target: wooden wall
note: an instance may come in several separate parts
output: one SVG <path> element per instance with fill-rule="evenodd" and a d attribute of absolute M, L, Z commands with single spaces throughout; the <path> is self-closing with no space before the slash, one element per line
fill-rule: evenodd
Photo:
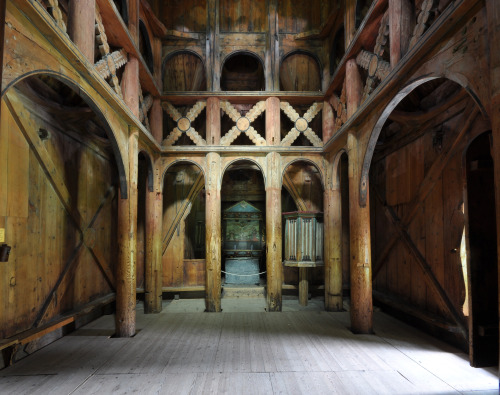
<path fill-rule="evenodd" d="M 456 310 L 461 314 L 465 296 L 465 287 L 460 256 L 460 244 L 465 225 L 463 210 L 464 197 L 463 156 L 466 140 L 451 158 L 428 195 L 420 206 L 416 215 L 407 230 L 413 242 L 431 267 L 432 271 L 452 302 Z M 385 196 L 388 206 L 392 207 L 400 219 L 407 214 L 409 208 L 431 166 L 441 153 L 442 148 L 451 142 L 453 132 L 461 127 L 462 118 L 458 116 L 448 124 L 448 132 L 444 134 L 441 147 L 434 133 L 428 133 L 372 165 L 372 240 L 373 262 L 377 262 L 388 241 L 393 237 L 394 229 L 384 212 L 380 201 L 375 198 L 375 183 L 380 194 Z M 449 312 L 441 302 L 434 289 L 426 283 L 424 274 L 407 247 L 402 242 L 398 241 L 385 261 L 379 273 L 374 280 L 374 289 L 396 297 L 401 302 L 415 307 L 419 310 L 435 313 L 453 323 Z"/>
<path fill-rule="evenodd" d="M 61 313 L 74 310 L 99 297 L 108 294 L 114 290 L 103 273 L 107 272 L 112 281 L 115 251 L 116 217 L 116 205 L 113 181 L 115 174 L 113 156 L 85 137 L 84 130 L 81 135 L 61 126 L 52 114 L 44 112 L 41 106 L 33 104 L 11 89 L 8 94 L 9 106 L 2 99 L 0 135 L 0 227 L 5 228 L 5 242 L 12 247 L 9 262 L 0 264 L 0 337 L 5 338 L 49 321 Z M 38 134 L 41 128 L 48 132 L 47 139 L 41 140 Z M 79 228 L 83 231 L 84 244 Z"/>

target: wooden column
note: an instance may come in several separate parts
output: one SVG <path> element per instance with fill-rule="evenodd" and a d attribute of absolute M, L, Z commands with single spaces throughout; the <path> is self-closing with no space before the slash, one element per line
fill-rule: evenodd
<path fill-rule="evenodd" d="M 494 161 L 494 172 L 496 211 L 497 239 L 497 248 L 499 261 L 498 270 L 499 277 L 498 282 L 500 285 L 500 52 L 498 49 L 500 46 L 500 3 L 496 0 L 486 0 L 486 12 L 488 23 L 490 82 L 491 96 L 490 119 L 492 124 L 493 146 L 492 154 Z M 499 288 L 499 318 L 500 316 L 500 286 Z"/>
<path fill-rule="evenodd" d="M 342 250 L 341 246 L 342 242 L 342 221 L 341 198 L 340 188 L 335 189 L 330 186 L 324 191 L 324 251 L 325 273 L 325 309 L 328 311 L 340 311 L 343 309 L 342 293 Z"/>
<path fill-rule="evenodd" d="M 357 64 L 355 59 L 349 59 L 346 64 L 346 89 L 347 111 L 347 118 L 349 118 L 355 113 L 359 106 L 362 98 L 363 85 Z"/>
<path fill-rule="evenodd" d="M 139 6 L 140 0 L 128 0 L 128 28 L 131 36 L 138 48 L 139 46 Z"/>
<path fill-rule="evenodd" d="M 275 97 L 271 97 L 266 100 L 266 109 L 265 114 L 266 128 L 265 132 L 266 136 L 267 145 L 271 146 L 275 145 L 279 145 L 281 140 L 280 129 L 280 100 Z"/>
<path fill-rule="evenodd" d="M 389 32 L 390 42 L 390 59 L 391 67 L 394 68 L 407 51 L 411 37 L 414 24 L 413 6 L 409 0 L 389 0 L 389 24 L 390 28 Z"/>
<path fill-rule="evenodd" d="M 68 35 L 91 64 L 94 64 L 95 31 L 95 0 L 74 0 L 69 1 L 68 18 Z"/>
<path fill-rule="evenodd" d="M 220 191 L 221 159 L 219 154 L 211 152 L 207 154 L 206 179 L 206 258 L 206 312 L 221 312 L 221 250 L 222 246 L 221 241 L 221 200 Z"/>
<path fill-rule="evenodd" d="M 116 320 L 115 324 L 117 337 L 132 337 L 135 333 L 136 284 L 136 256 L 137 234 L 137 207 L 138 201 L 137 197 L 138 157 L 138 131 L 135 130 L 130 133 L 129 139 L 128 156 L 128 195 L 126 199 L 119 197 L 118 202 L 118 265 L 116 271 Z"/>
<path fill-rule="evenodd" d="M 122 79 L 121 86 L 123 97 L 125 102 L 136 117 L 139 117 L 139 62 L 137 58 L 131 57 L 129 54 L 129 59 L 125 67 Z"/>
<path fill-rule="evenodd" d="M 309 286 L 308 279 L 308 270 L 310 270 L 306 267 L 299 267 L 299 304 L 303 306 L 307 306 L 308 304 L 308 294 L 309 289 L 308 284 Z"/>
<path fill-rule="evenodd" d="M 344 16 L 345 16 L 344 22 L 345 32 L 345 48 L 347 49 L 354 38 L 356 32 L 356 28 L 355 24 L 356 20 L 356 6 L 357 0 L 345 0 L 345 12 Z"/>
<path fill-rule="evenodd" d="M 333 109 L 329 102 L 325 101 L 323 106 L 322 117 L 322 132 L 323 142 L 326 144 L 333 134 L 334 126 L 334 114 Z"/>
<path fill-rule="evenodd" d="M 146 191 L 146 245 L 145 268 L 145 294 L 144 313 L 159 313 L 162 309 L 162 236 L 163 198 L 161 187 L 160 159 L 158 159 L 154 165 L 153 186 Z"/>
<path fill-rule="evenodd" d="M 207 91 L 220 91 L 220 78 L 221 70 L 219 40 L 219 0 L 207 0 L 208 13 L 207 30 L 206 51 L 206 62 L 207 84 Z"/>
<path fill-rule="evenodd" d="M 156 141 L 161 144 L 163 137 L 163 110 L 161 105 L 161 101 L 159 98 L 155 98 L 151 109 L 149 118 L 151 130 L 153 136 Z"/>
<path fill-rule="evenodd" d="M 283 274 L 282 255 L 282 234 L 281 201 L 281 159 L 279 153 L 273 152 L 268 154 L 267 159 L 266 201 L 266 259 L 267 281 L 267 301 L 268 311 L 282 311 L 282 278 Z"/>
<path fill-rule="evenodd" d="M 207 99 L 206 112 L 206 133 L 207 143 L 210 145 L 220 145 L 221 131 L 221 115 L 220 102 L 219 98 L 214 97 L 210 97 Z"/>
<path fill-rule="evenodd" d="M 279 37 L 278 33 L 279 29 L 278 20 L 278 0 L 270 0 L 268 3 L 268 25 L 267 44 L 265 62 L 265 68 L 266 72 L 265 81 L 267 91 L 279 91 L 279 49 Z"/>
<path fill-rule="evenodd" d="M 367 199 L 366 207 L 361 207 L 359 201 L 359 187 L 363 156 L 359 141 L 350 133 L 348 137 L 349 161 L 349 186 L 350 208 L 350 245 L 351 259 L 350 266 L 351 306 L 350 310 L 351 322 L 351 330 L 355 333 L 359 333 L 368 334 L 373 332 L 373 313 L 372 290 L 371 261 L 370 222 L 369 199 Z"/>

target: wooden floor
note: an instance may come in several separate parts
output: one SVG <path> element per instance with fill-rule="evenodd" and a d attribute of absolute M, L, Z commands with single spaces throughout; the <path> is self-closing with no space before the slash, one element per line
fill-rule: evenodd
<path fill-rule="evenodd" d="M 497 369 L 474 369 L 469 366 L 466 355 L 380 312 L 375 313 L 375 335 L 353 335 L 349 330 L 349 313 L 328 313 L 321 310 L 321 302 L 314 301 L 306 308 L 299 308 L 296 299 L 284 300 L 283 313 L 265 313 L 263 299 L 249 299 L 223 299 L 223 313 L 203 313 L 203 300 L 177 300 L 166 302 L 162 313 L 157 315 L 142 315 L 142 306 L 138 306 L 138 334 L 130 339 L 111 338 L 113 331 L 113 316 L 105 316 L 22 360 L 12 367 L 0 371 L 0 394 L 104 394 L 113 393 L 224 394 L 415 394 L 498 393 Z"/>

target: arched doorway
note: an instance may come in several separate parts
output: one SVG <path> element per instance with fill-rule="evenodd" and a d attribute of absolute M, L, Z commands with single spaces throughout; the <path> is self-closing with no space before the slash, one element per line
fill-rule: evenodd
<path fill-rule="evenodd" d="M 303 51 L 296 51 L 286 55 L 282 61 L 280 67 L 280 90 L 285 91 L 316 91 L 321 90 L 321 70 L 319 62 L 313 54 Z"/>
<path fill-rule="evenodd" d="M 194 291 L 203 291 L 205 284 L 205 201 L 204 176 L 203 172 L 197 164 L 185 161 L 178 161 L 168 167 L 164 175 L 163 184 L 163 220 L 162 243 L 162 265 L 163 285 L 165 292 Z"/>
<path fill-rule="evenodd" d="M 114 153 L 119 152 L 110 125 L 83 90 L 70 81 L 47 74 L 36 74 L 25 78 L 8 88 L 2 98 L 0 137 L 0 216 L 2 220 L 0 227 L 5 229 L 5 242 L 12 247 L 8 268 L 9 281 L 2 281 L 1 295 L 9 295 L 9 302 L 2 311 L 2 319 L 7 324 L 3 327 L 2 337 L 9 337 L 26 330 L 39 327 L 64 313 L 77 311 L 101 298 L 112 297 L 115 290 L 115 276 L 117 237 L 117 200 L 120 185 L 126 186 L 121 158 Z M 122 196 L 127 197 L 127 190 L 124 186 Z"/>
<path fill-rule="evenodd" d="M 261 168 L 255 162 L 248 160 L 238 160 L 233 162 L 225 169 L 222 180 L 221 198 L 222 260 L 222 283 L 224 290 L 224 295 L 228 295 L 230 288 L 245 286 L 250 287 L 257 286 L 261 288 L 262 295 L 266 280 L 265 229 L 266 207 L 266 192 Z"/>
<path fill-rule="evenodd" d="M 261 59 L 255 54 L 248 52 L 238 52 L 231 54 L 226 58 L 222 67 L 221 76 L 221 90 L 226 91 L 260 91 L 265 90 L 265 77 L 263 63 Z"/>

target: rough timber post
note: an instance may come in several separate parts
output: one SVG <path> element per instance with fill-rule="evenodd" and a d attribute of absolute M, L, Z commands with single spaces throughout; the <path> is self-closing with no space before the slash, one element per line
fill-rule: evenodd
<path fill-rule="evenodd" d="M 220 102 L 219 98 L 214 97 L 210 97 L 207 99 L 206 110 L 206 133 L 207 143 L 210 145 L 220 145 L 221 129 L 221 115 Z"/>
<path fill-rule="evenodd" d="M 341 198 L 340 189 L 327 184 L 324 194 L 324 250 L 325 272 L 325 309 L 328 311 L 341 311 L 343 307 L 342 296 L 342 281 L 341 248 L 342 237 Z"/>
<path fill-rule="evenodd" d="M 268 146 L 276 145 L 280 145 L 280 100 L 275 97 L 271 97 L 266 100 L 265 123 L 266 121 L 266 141 Z"/>
<path fill-rule="evenodd" d="M 364 207 L 361 207 L 359 199 L 359 187 L 361 175 L 362 159 L 360 144 L 354 135 L 349 134 L 348 139 L 349 161 L 349 186 L 350 208 L 350 245 L 351 259 L 350 266 L 351 306 L 350 310 L 351 322 L 351 329 L 353 333 L 368 334 L 373 332 L 373 312 L 372 289 L 371 262 L 370 222 L 369 199 Z"/>
<path fill-rule="evenodd" d="M 221 190 L 220 180 L 221 172 L 221 159 L 219 154 L 211 152 L 207 154 L 206 161 L 206 225 L 206 312 L 221 312 L 221 198 L 220 194 Z"/>
<path fill-rule="evenodd" d="M 163 110 L 161 105 L 161 101 L 159 98 L 155 98 L 150 112 L 150 120 L 151 132 L 155 140 L 161 145 L 163 138 Z"/>
<path fill-rule="evenodd" d="M 409 0 L 389 0 L 389 24 L 390 30 L 389 34 L 390 50 L 390 60 L 391 66 L 393 69 L 404 55 L 408 49 L 414 22 L 413 7 Z"/>
<path fill-rule="evenodd" d="M 361 102 L 363 86 L 361 78 L 357 64 L 355 59 L 349 59 L 346 64 L 346 81 L 347 117 L 349 118 L 355 113 Z"/>
<path fill-rule="evenodd" d="M 345 30 L 345 48 L 348 48 L 354 37 L 356 33 L 356 28 L 355 24 L 356 20 L 356 8 L 357 0 L 345 0 L 345 18 L 344 22 Z"/>
<path fill-rule="evenodd" d="M 500 45 L 500 3 L 496 0 L 486 0 L 486 12 L 488 23 L 488 27 L 490 71 L 490 89 L 491 95 L 490 106 L 490 117 L 492 125 L 493 145 L 492 153 L 494 161 L 494 172 L 496 211 L 497 239 L 497 245 L 499 261 L 499 284 L 500 282 L 500 52 L 498 49 Z M 499 311 L 500 309 L 500 286 L 499 288 Z"/>
<path fill-rule="evenodd" d="M 136 281 L 136 255 L 137 233 L 137 207 L 138 147 L 138 131 L 135 129 L 130 132 L 129 140 L 128 163 L 129 172 L 128 181 L 128 195 L 126 199 L 118 198 L 118 264 L 116 276 L 116 337 L 132 337 L 135 333 Z"/>
<path fill-rule="evenodd" d="M 68 34 L 69 36 L 89 62 L 94 63 L 95 31 L 95 0 L 75 0 L 69 2 L 68 19 Z"/>
<path fill-rule="evenodd" d="M 132 112 L 136 117 L 139 117 L 139 62 L 137 58 L 131 57 L 129 54 L 129 59 L 125 67 L 122 79 L 122 90 L 124 101 L 128 106 Z"/>
<path fill-rule="evenodd" d="M 268 154 L 267 159 L 266 201 L 266 259 L 267 281 L 267 301 L 268 311 L 282 311 L 282 230 L 281 207 L 281 159 L 279 153 L 273 152 Z"/>
<path fill-rule="evenodd" d="M 153 169 L 153 183 L 152 190 L 148 188 L 146 195 L 146 249 L 145 272 L 145 296 L 144 313 L 159 313 L 162 309 L 162 238 L 161 240 L 162 225 L 163 195 L 162 197 L 160 170 L 159 171 L 160 159 L 157 159 Z"/>

